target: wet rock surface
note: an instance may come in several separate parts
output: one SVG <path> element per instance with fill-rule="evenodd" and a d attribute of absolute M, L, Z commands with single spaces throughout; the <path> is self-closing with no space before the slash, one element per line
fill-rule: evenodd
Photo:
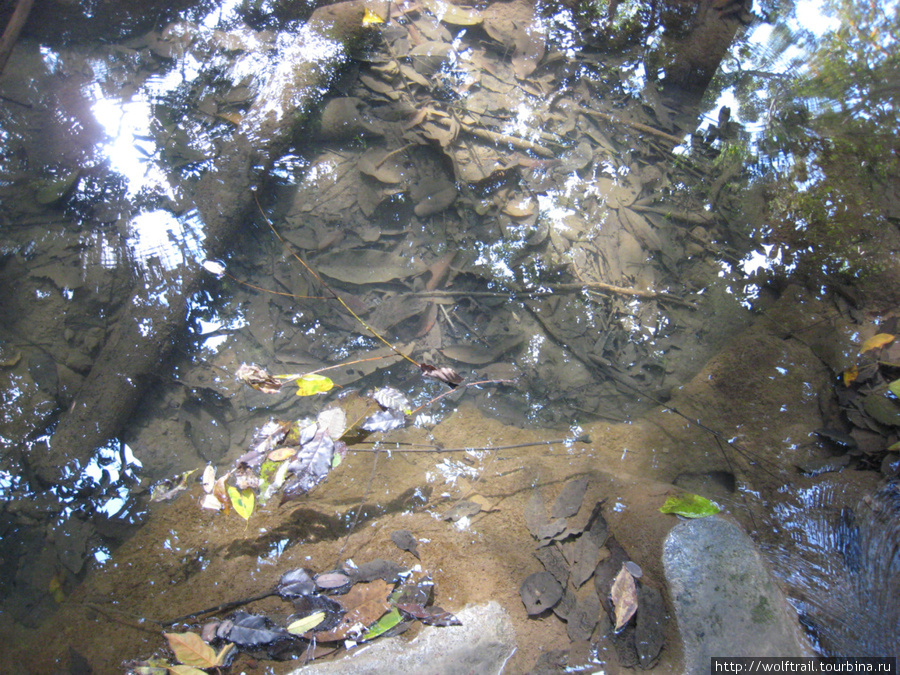
<path fill-rule="evenodd" d="M 814 653 L 801 635 L 797 618 L 752 541 L 737 525 L 717 517 L 712 517 L 679 523 L 665 540 L 663 558 L 666 577 L 684 647 L 685 673 L 708 673 L 710 658 L 716 656 L 810 656 Z"/>
<path fill-rule="evenodd" d="M 510 617 L 498 603 L 492 602 L 482 605 L 470 606 L 457 613 L 461 626 L 425 628 L 412 642 L 402 637 L 382 641 L 357 655 L 330 663 L 316 664 L 293 670 L 290 675 L 344 674 L 349 675 L 376 675 L 384 672 L 388 663 L 392 672 L 415 673 L 435 672 L 445 675 L 466 675 L 473 673 L 488 675 L 501 673 L 505 664 L 516 648 L 515 635 Z"/>

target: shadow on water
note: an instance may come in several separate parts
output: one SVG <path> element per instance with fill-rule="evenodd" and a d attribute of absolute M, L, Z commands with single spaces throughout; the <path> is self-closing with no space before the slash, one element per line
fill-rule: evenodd
<path fill-rule="evenodd" d="M 412 518 L 446 550 L 445 567 L 464 558 L 462 527 L 439 529 L 431 491 L 448 500 L 484 491 L 497 522 L 485 586 L 501 588 L 523 547 L 509 518 L 531 486 L 557 484 L 576 471 L 609 470 L 609 488 L 630 496 L 613 511 L 626 523 L 672 485 L 713 496 L 757 535 L 819 647 L 828 654 L 896 650 L 896 616 L 880 588 L 896 586 L 895 486 L 878 488 L 878 478 L 896 475 L 898 349 L 890 340 L 859 350 L 873 334 L 895 335 L 897 318 L 896 13 L 835 0 L 821 7 L 703 1 L 698 3 L 566 2 L 561 4 L 489 3 L 470 8 L 409 3 L 368 8 L 391 21 L 374 23 L 359 3 L 297 8 L 296 3 L 104 3 L 89 15 L 66 2 L 37 2 L 1 77 L 0 373 L 1 621 L 26 643 L 52 631 L 55 649 L 33 661 L 36 670 L 65 666 L 69 646 L 89 656 L 97 673 L 159 650 L 161 642 L 138 631 L 100 647 L 85 633 L 68 645 L 56 625 L 103 598 L 132 616 L 169 616 L 169 604 L 208 606 L 222 587 L 213 574 L 249 589 L 268 566 L 295 556 L 339 557 L 352 530 L 357 555 L 380 546 L 380 523 Z M 197 509 L 204 464 L 250 481 L 239 462 L 269 419 L 311 419 L 327 406 L 347 408 L 350 421 L 371 415 L 369 394 L 388 386 L 408 397 L 407 428 L 378 427 L 393 455 L 379 466 L 357 447 L 300 508 L 262 506 L 240 533 L 233 514 Z M 273 374 L 326 373 L 336 388 L 314 397 L 262 393 L 234 380 L 241 363 L 261 363 Z M 449 391 L 440 379 L 424 379 L 410 362 L 452 368 L 465 380 L 491 383 Z M 562 436 L 565 450 L 519 452 L 516 444 Z M 679 648 L 671 646 L 654 668 L 677 673 Z M 658 552 L 622 535 L 624 543 L 658 567 Z M 463 460 L 440 460 L 428 451 L 471 448 Z M 538 653 L 522 648 L 515 666 L 530 669 Z M 857 631 L 862 623 L 879 625 L 877 641 Z M 571 442 L 588 428 L 595 441 L 585 448 Z"/>

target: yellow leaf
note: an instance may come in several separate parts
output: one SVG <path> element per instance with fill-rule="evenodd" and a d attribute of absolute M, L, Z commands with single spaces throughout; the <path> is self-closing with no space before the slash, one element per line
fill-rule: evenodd
<path fill-rule="evenodd" d="M 894 340 L 894 335 L 883 333 L 879 333 L 864 341 L 860 349 L 860 354 L 863 354 L 869 351 L 885 346 Z"/>
<path fill-rule="evenodd" d="M 222 648 L 216 656 L 216 666 L 219 667 L 224 666 L 230 654 L 234 647 L 234 643 L 226 643 Z"/>
<path fill-rule="evenodd" d="M 364 15 L 362 22 L 362 26 L 367 26 L 385 23 L 384 19 L 374 12 L 368 8 L 365 8 Z"/>
<path fill-rule="evenodd" d="M 844 371 L 842 375 L 843 379 L 844 386 L 848 386 L 856 380 L 858 376 L 858 367 L 854 365 Z"/>
<path fill-rule="evenodd" d="M 232 505 L 237 513 L 246 520 L 248 521 L 254 509 L 255 500 L 255 496 L 253 491 L 249 489 L 245 489 L 241 491 L 232 486 L 228 486 L 228 492 Z"/>
<path fill-rule="evenodd" d="M 164 633 L 170 647 L 178 660 L 184 665 L 205 668 L 215 667 L 217 665 L 215 652 L 212 647 L 205 643 L 199 635 L 191 632 L 183 633 Z"/>
<path fill-rule="evenodd" d="M 326 392 L 333 388 L 334 384 L 329 378 L 316 374 L 305 374 L 295 380 L 298 387 L 297 396 L 308 396 Z"/>
<path fill-rule="evenodd" d="M 58 604 L 64 601 L 66 596 L 63 587 L 63 581 L 64 577 L 58 570 L 51 579 L 49 583 L 48 589 L 54 600 Z"/>
<path fill-rule="evenodd" d="M 280 462 L 292 457 L 297 453 L 297 447 L 282 447 L 274 450 L 268 454 L 267 459 L 273 462 Z"/>
<path fill-rule="evenodd" d="M 293 622 L 287 627 L 287 631 L 294 635 L 302 635 L 319 625 L 325 618 L 325 611 L 318 611 L 301 619 L 299 619 Z"/>

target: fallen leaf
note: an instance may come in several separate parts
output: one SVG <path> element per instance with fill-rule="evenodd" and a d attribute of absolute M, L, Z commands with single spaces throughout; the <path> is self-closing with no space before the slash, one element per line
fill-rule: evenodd
<path fill-rule="evenodd" d="M 638 607 L 637 590 L 634 578 L 624 565 L 613 582 L 610 593 L 611 599 L 614 606 L 616 622 L 615 631 L 620 631 L 636 612 Z"/>
<path fill-rule="evenodd" d="M 373 393 L 372 397 L 384 408 L 393 410 L 405 413 L 409 413 L 409 401 L 407 397 L 397 389 L 390 387 L 383 387 Z"/>
<path fill-rule="evenodd" d="M 283 598 L 291 598 L 303 596 L 307 596 L 315 592 L 316 586 L 311 574 L 305 568 L 297 568 L 282 575 L 275 590 L 277 594 Z"/>
<path fill-rule="evenodd" d="M 381 24 L 385 23 L 384 19 L 368 8 L 365 8 L 362 23 L 363 26 L 369 26 Z"/>
<path fill-rule="evenodd" d="M 325 617 L 325 612 L 320 610 L 300 619 L 291 622 L 287 627 L 287 631 L 294 635 L 302 635 L 313 629 L 324 621 Z"/>
<path fill-rule="evenodd" d="M 330 378 L 316 374 L 305 374 L 295 380 L 298 388 L 296 392 L 298 396 L 308 396 L 329 391 L 334 387 L 334 383 Z"/>
<path fill-rule="evenodd" d="M 451 613 L 439 607 L 425 607 L 421 605 L 404 603 L 396 605 L 400 610 L 419 620 L 424 624 L 438 626 L 449 626 L 462 625 L 461 621 Z"/>
<path fill-rule="evenodd" d="M 476 25 L 482 22 L 482 18 L 481 13 L 475 10 L 459 7 L 449 2 L 442 2 L 438 0 L 423 0 L 422 4 L 430 12 L 442 22 L 462 26 L 469 26 Z"/>
<path fill-rule="evenodd" d="M 520 588 L 520 595 L 528 615 L 536 615 L 554 607 L 561 599 L 563 595 L 563 588 L 551 573 L 545 571 L 532 574 L 525 579 Z"/>
<path fill-rule="evenodd" d="M 420 364 L 423 376 L 439 380 L 444 382 L 450 386 L 455 387 L 463 382 L 463 378 L 453 369 L 445 366 L 440 368 L 427 364 Z"/>
<path fill-rule="evenodd" d="M 175 656 L 182 664 L 202 668 L 210 668 L 217 666 L 217 659 L 216 654 L 212 647 L 205 643 L 199 635 L 191 632 L 183 633 L 164 633 L 170 647 Z"/>
<path fill-rule="evenodd" d="M 232 620 L 233 624 L 227 634 L 227 639 L 243 647 L 251 647 L 269 644 L 292 636 L 282 628 L 272 625 L 270 621 L 266 616 L 249 614 L 244 612 L 236 612 Z"/>
<path fill-rule="evenodd" d="M 412 554 L 418 559 L 420 558 L 417 548 L 417 541 L 412 533 L 408 530 L 398 530 L 391 533 L 391 540 L 397 547 Z"/>
<path fill-rule="evenodd" d="M 392 409 L 388 409 L 375 412 L 364 420 L 360 425 L 363 430 L 374 432 L 385 432 L 394 429 L 404 427 L 406 420 L 405 415 L 401 412 Z"/>
<path fill-rule="evenodd" d="M 334 407 L 321 411 L 318 415 L 316 421 L 319 427 L 326 430 L 332 439 L 339 439 L 345 432 L 347 427 L 346 420 L 346 414 L 342 408 Z"/>
<path fill-rule="evenodd" d="M 867 352 L 884 346 L 890 343 L 894 340 L 895 336 L 891 334 L 879 333 L 865 340 L 860 348 L 860 354 L 863 354 Z"/>
<path fill-rule="evenodd" d="M 316 259 L 317 270 L 327 276 L 337 280 L 360 285 L 385 282 L 417 275 L 427 270 L 428 265 L 420 256 L 402 255 L 398 253 L 366 249 L 353 249 L 351 250 L 323 254 Z"/>
<path fill-rule="evenodd" d="M 362 641 L 366 641 L 371 640 L 379 636 L 398 625 L 403 621 L 399 610 L 395 607 L 376 621 L 366 632 L 361 638 Z"/>
<path fill-rule="evenodd" d="M 240 491 L 236 488 L 232 486 L 228 486 L 228 493 L 232 505 L 237 513 L 246 520 L 248 521 L 254 509 L 255 501 L 254 491 L 247 489 Z"/>
<path fill-rule="evenodd" d="M 271 375 L 264 369 L 254 364 L 249 364 L 243 363 L 235 373 L 235 377 L 241 382 L 250 386 L 255 389 L 264 393 L 276 393 L 280 391 L 282 383 Z"/>
<path fill-rule="evenodd" d="M 659 510 L 662 513 L 672 513 L 686 517 L 693 518 L 707 517 L 717 513 L 721 510 L 717 505 L 708 499 L 698 495 L 686 493 L 681 495 L 670 496 Z"/>
<path fill-rule="evenodd" d="M 267 459 L 273 462 L 281 462 L 294 456 L 297 452 L 297 448 L 285 446 L 274 450 L 267 455 Z"/>
<path fill-rule="evenodd" d="M 216 480 L 215 476 L 216 474 L 216 469 L 214 465 L 210 463 L 208 463 L 202 475 L 201 481 L 204 491 L 208 494 L 212 494 Z"/>
<path fill-rule="evenodd" d="M 859 371 L 858 366 L 854 365 L 849 368 L 843 371 L 842 376 L 844 386 L 848 386 L 858 379 Z"/>

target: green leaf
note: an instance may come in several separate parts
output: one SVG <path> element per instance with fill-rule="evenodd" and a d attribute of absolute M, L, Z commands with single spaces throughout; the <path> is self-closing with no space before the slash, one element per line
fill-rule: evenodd
<path fill-rule="evenodd" d="M 216 654 L 212 647 L 205 643 L 199 635 L 191 632 L 183 633 L 164 633 L 170 647 L 178 660 L 184 665 L 205 668 L 215 667 L 217 665 Z"/>
<path fill-rule="evenodd" d="M 365 641 L 373 639 L 381 635 L 401 622 L 402 618 L 398 609 L 396 607 L 384 615 L 368 629 L 361 639 Z"/>
<path fill-rule="evenodd" d="M 890 383 L 888 386 L 889 391 L 900 400 L 900 378 Z"/>
<path fill-rule="evenodd" d="M 302 635 L 313 629 L 325 620 L 325 611 L 317 611 L 301 619 L 296 620 L 287 626 L 287 631 L 294 635 Z"/>
<path fill-rule="evenodd" d="M 334 384 L 332 380 L 324 376 L 316 374 L 305 374 L 295 380 L 298 387 L 297 396 L 308 396 L 329 391 L 333 388 Z"/>
<path fill-rule="evenodd" d="M 701 496 L 693 494 L 686 493 L 680 495 L 670 496 L 659 510 L 663 513 L 674 513 L 685 517 L 694 518 L 706 517 L 717 513 L 721 510 L 715 503 Z"/>
<path fill-rule="evenodd" d="M 883 424 L 891 426 L 900 426 L 900 407 L 892 400 L 883 395 L 876 394 L 872 394 L 865 397 L 863 404 L 864 411 L 877 421 Z"/>
<path fill-rule="evenodd" d="M 228 486 L 228 494 L 235 511 L 246 520 L 248 521 L 254 509 L 255 501 L 255 496 L 253 490 L 247 489 L 240 491 L 232 486 Z"/>

